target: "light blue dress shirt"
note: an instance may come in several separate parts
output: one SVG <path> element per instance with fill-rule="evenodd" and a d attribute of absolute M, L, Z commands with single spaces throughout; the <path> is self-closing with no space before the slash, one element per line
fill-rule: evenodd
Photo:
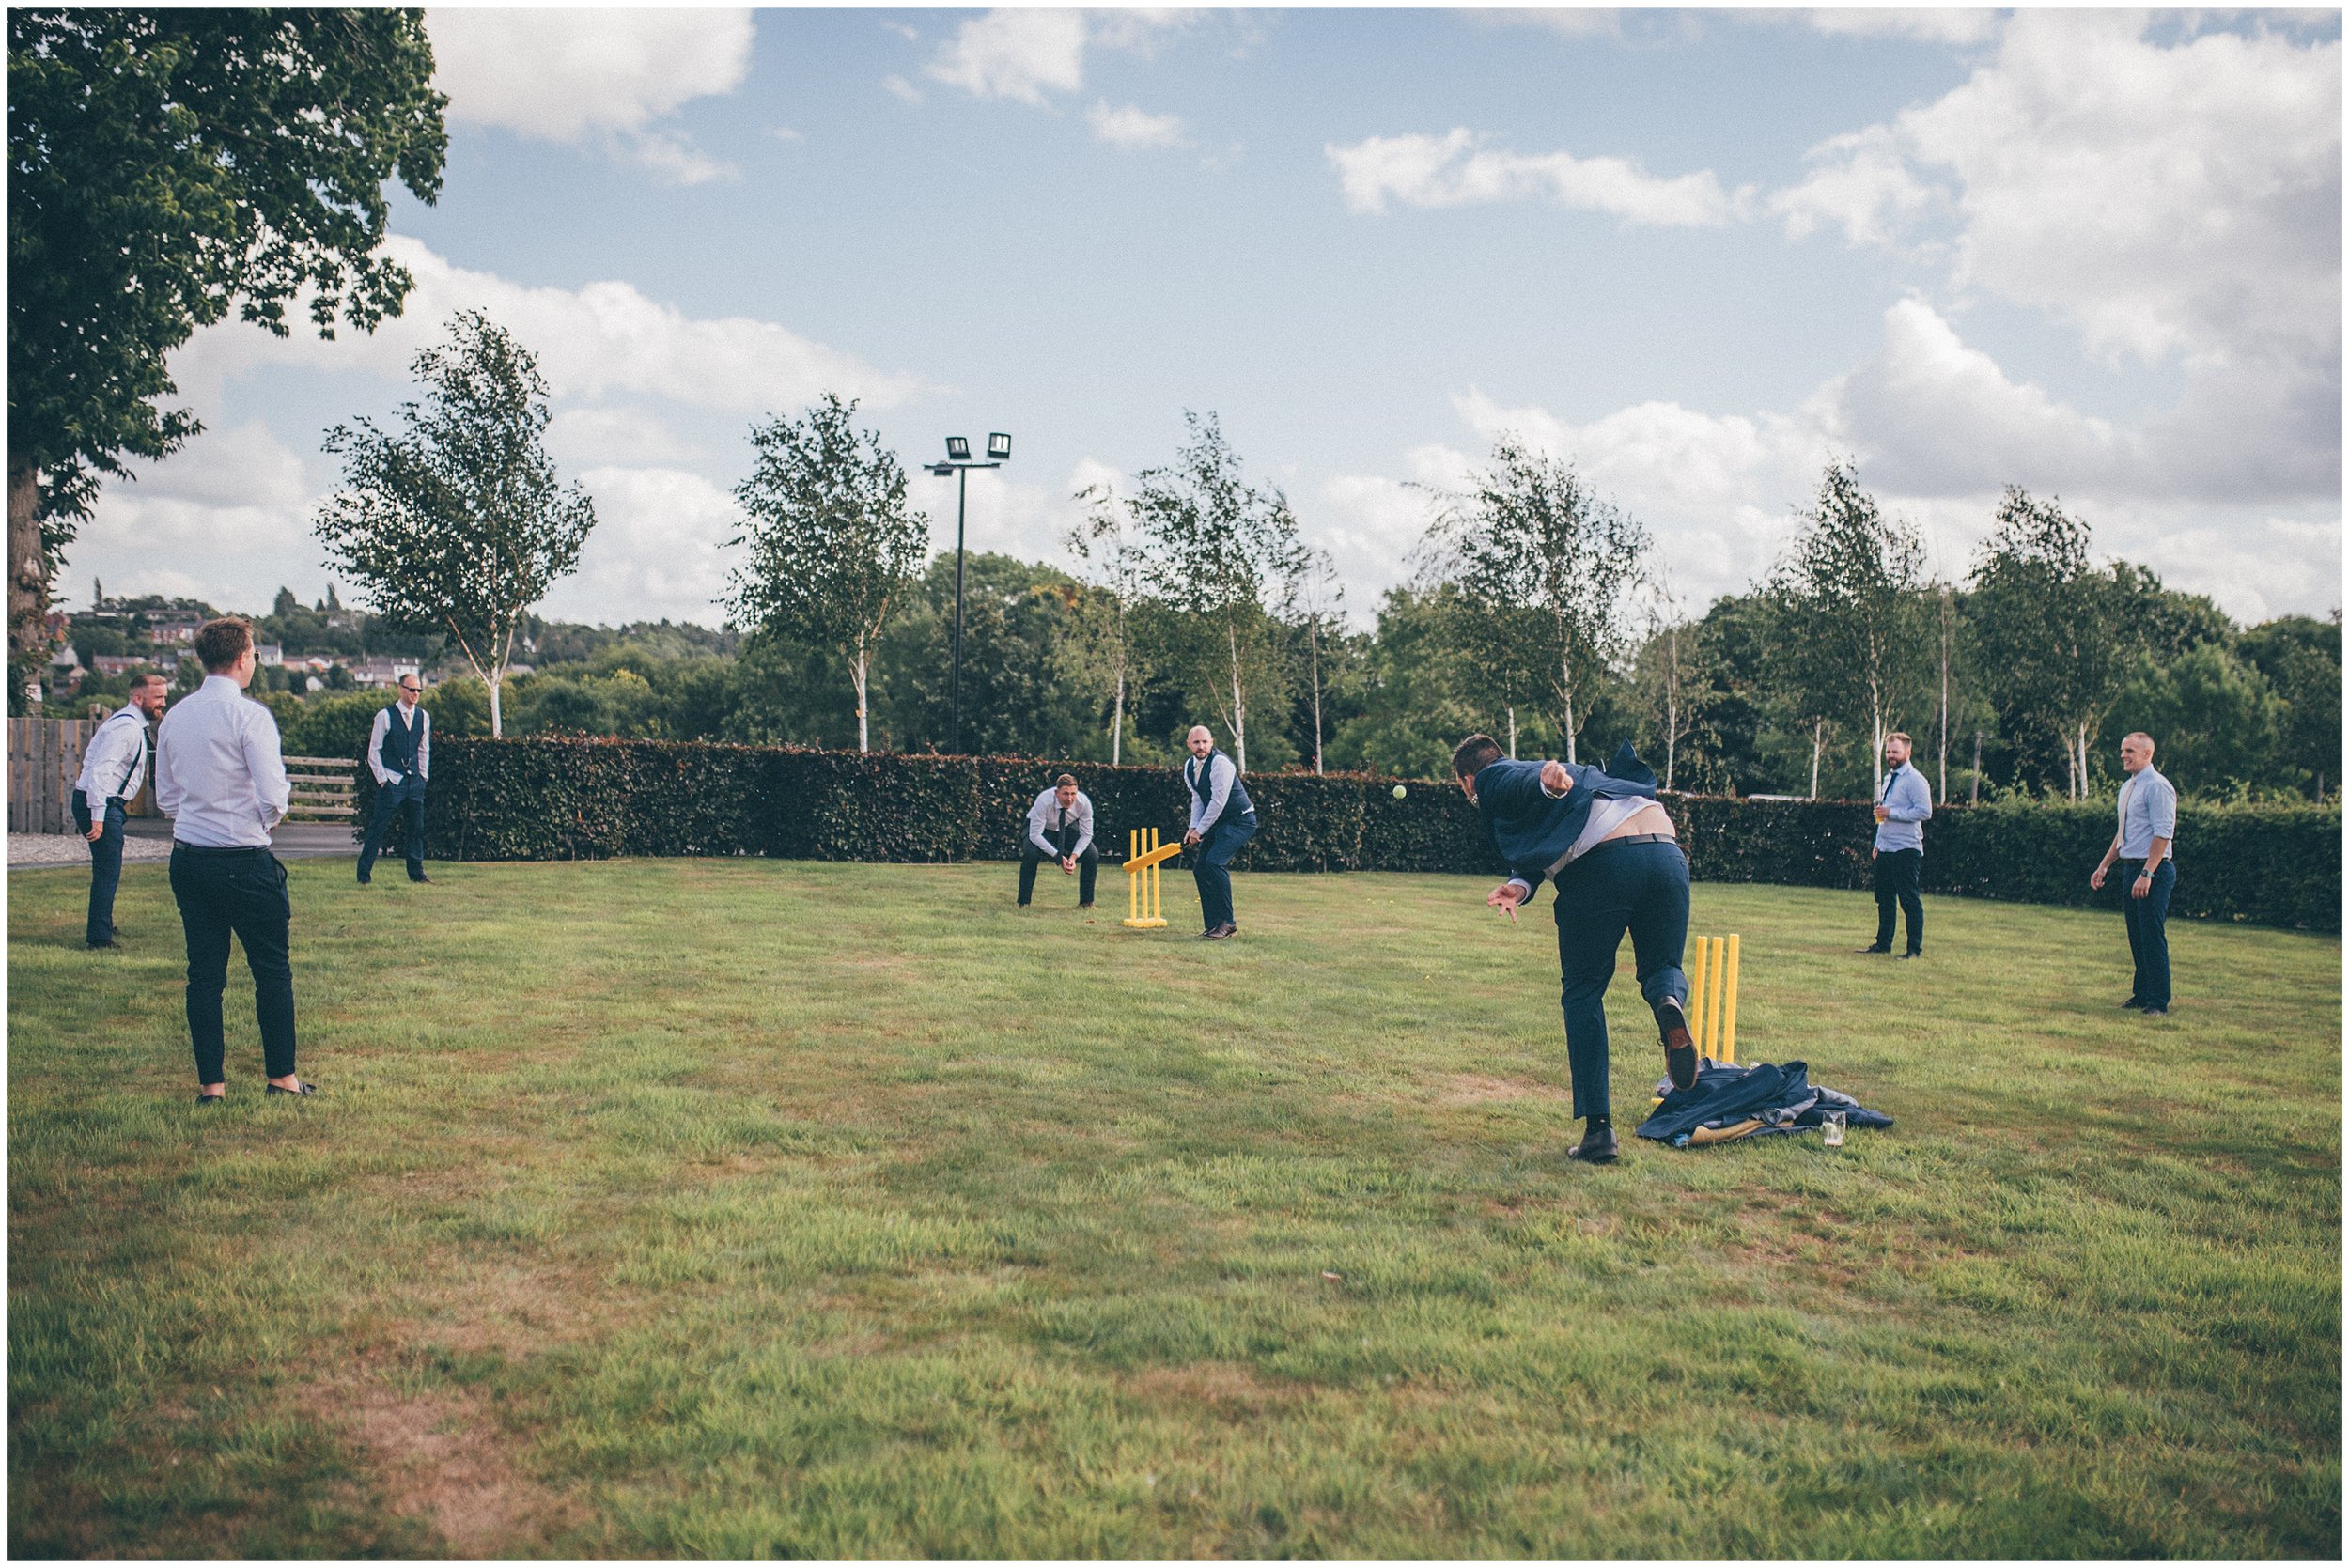
<path fill-rule="evenodd" d="M 2174 860 L 2177 809 L 2175 787 L 2150 764 L 2123 783 L 2118 801 L 2120 858 L 2143 860 L 2151 856 L 2153 837 L 2160 836 L 2170 844 L 2168 859 Z"/>
<path fill-rule="evenodd" d="M 174 821 L 174 840 L 204 848 L 268 847 L 272 830 L 285 815 L 290 804 L 290 785 L 284 766 L 279 732 L 272 713 L 264 705 L 248 699 L 232 676 L 211 674 L 198 690 L 168 710 L 157 737 L 157 806 Z"/>
<path fill-rule="evenodd" d="M 1875 846 L 1879 852 L 1923 848 L 1922 823 L 1933 815 L 1930 787 L 1911 763 L 1904 763 L 1886 775 L 1879 800 L 1888 808 L 1888 818 L 1876 825 Z"/>
<path fill-rule="evenodd" d="M 74 787 L 83 792 L 95 816 L 102 816 L 105 800 L 119 798 L 127 800 L 136 795 L 146 773 L 146 713 L 135 705 L 128 705 L 110 715 L 91 737 Z"/>

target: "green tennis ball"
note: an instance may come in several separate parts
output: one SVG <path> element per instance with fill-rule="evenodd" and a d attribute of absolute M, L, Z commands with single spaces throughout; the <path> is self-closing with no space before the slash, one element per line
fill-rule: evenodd
<path fill-rule="evenodd" d="M 1406 798 L 1407 792 L 1406 788 L 1403 784 L 1397 784 L 1392 790 L 1393 799 L 1402 800 Z"/>

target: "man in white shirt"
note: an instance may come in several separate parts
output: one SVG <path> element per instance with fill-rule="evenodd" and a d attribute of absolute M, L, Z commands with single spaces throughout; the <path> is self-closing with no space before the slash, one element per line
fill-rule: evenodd
<path fill-rule="evenodd" d="M 199 1105 L 215 1105 L 225 1094 L 223 997 L 232 933 L 243 947 L 255 985 L 256 1012 L 268 1074 L 268 1094 L 308 1095 L 315 1088 L 296 1076 L 295 1010 L 289 954 L 290 909 L 284 869 L 271 851 L 271 831 L 286 814 L 291 799 L 276 722 L 269 708 L 243 696 L 257 665 L 251 626 L 238 617 L 205 622 L 196 634 L 194 652 L 208 674 L 202 686 L 170 709 L 157 737 L 157 805 L 175 822 L 170 880 L 185 930 L 188 956 L 186 1010 L 197 1071 Z"/>
<path fill-rule="evenodd" d="M 1204 924 L 1203 940 L 1225 940 L 1237 933 L 1228 862 L 1257 831 L 1257 815 L 1234 761 L 1215 747 L 1211 731 L 1204 724 L 1191 727 L 1185 741 L 1191 759 L 1182 766 L 1181 776 L 1191 800 L 1184 844 L 1196 849 L 1193 864 L 1194 880 L 1200 896 Z"/>
<path fill-rule="evenodd" d="M 93 873 L 86 926 L 86 942 L 93 950 L 118 946 L 113 917 L 113 904 L 119 880 L 127 804 L 138 794 L 148 771 L 148 722 L 163 712 L 169 684 L 164 675 L 149 672 L 132 681 L 127 705 L 107 718 L 90 738 L 72 794 L 71 810 L 77 827 L 90 846 Z"/>
<path fill-rule="evenodd" d="M 418 675 L 400 675 L 398 700 L 376 715 L 367 748 L 366 761 L 378 787 L 357 868 L 357 883 L 366 886 L 384 834 L 395 815 L 400 817 L 410 881 L 428 882 L 423 864 L 425 791 L 429 769 L 429 715 L 420 707 L 421 680 Z"/>
<path fill-rule="evenodd" d="M 1094 843 L 1094 810 L 1073 775 L 1063 773 L 1052 787 L 1039 794 L 1030 809 L 1020 864 L 1018 903 L 1023 908 L 1030 905 L 1038 866 L 1047 858 L 1057 861 L 1064 874 L 1079 875 L 1080 910 L 1093 909 L 1099 857 Z"/>

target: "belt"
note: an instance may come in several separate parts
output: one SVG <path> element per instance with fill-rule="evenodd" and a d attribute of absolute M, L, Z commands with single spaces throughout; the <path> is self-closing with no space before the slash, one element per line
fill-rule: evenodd
<path fill-rule="evenodd" d="M 174 855 L 184 854 L 204 858 L 214 858 L 272 853 L 269 846 L 209 846 L 194 845 L 175 838 L 172 846 Z"/>

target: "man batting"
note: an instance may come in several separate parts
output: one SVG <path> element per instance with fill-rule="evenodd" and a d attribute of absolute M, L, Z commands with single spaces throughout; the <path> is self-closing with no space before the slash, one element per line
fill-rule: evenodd
<path fill-rule="evenodd" d="M 1574 1115 L 1586 1121 L 1584 1137 L 1567 1157 L 1593 1164 L 1612 1161 L 1619 1152 L 1610 1119 L 1608 1037 L 1603 1001 L 1626 929 L 1633 939 L 1638 981 L 1657 1023 L 1671 1082 L 1684 1089 L 1695 1083 L 1698 1059 L 1684 1010 L 1689 985 L 1681 967 L 1689 910 L 1688 869 L 1671 818 L 1657 797 L 1654 776 L 1625 743 L 1605 769 L 1585 765 L 1508 760 L 1493 737 L 1478 733 L 1461 743 L 1453 756 L 1455 777 L 1478 811 L 1512 877 L 1486 897 L 1510 919 L 1546 876 L 1552 880 Z"/>

